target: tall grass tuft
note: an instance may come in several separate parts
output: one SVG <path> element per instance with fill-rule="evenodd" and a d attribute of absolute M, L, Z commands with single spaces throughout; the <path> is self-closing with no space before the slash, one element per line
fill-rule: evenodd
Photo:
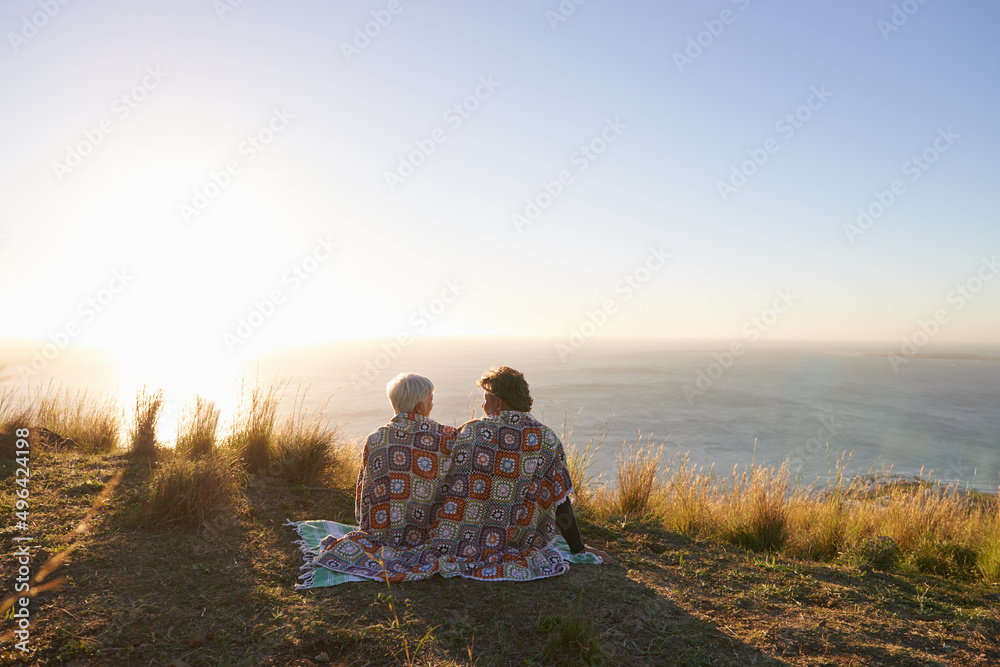
<path fill-rule="evenodd" d="M 659 471 L 662 454 L 662 446 L 657 450 L 652 449 L 648 441 L 646 446 L 641 446 L 641 439 L 636 444 L 625 449 L 624 443 L 617 456 L 617 472 L 618 486 L 614 493 L 614 510 L 625 516 L 645 515 L 653 509 L 653 502 L 663 489 Z"/>
<path fill-rule="evenodd" d="M 192 460 L 212 453 L 215 446 L 220 415 L 220 410 L 215 407 L 215 403 L 197 395 L 194 407 L 183 414 L 179 425 L 176 443 L 176 448 L 179 453 Z"/>
<path fill-rule="evenodd" d="M 347 489 L 354 493 L 363 462 L 363 455 L 365 444 L 364 440 L 353 439 L 349 441 L 342 441 L 336 449 L 335 463 L 332 470 L 331 483 L 336 488 Z"/>
<path fill-rule="evenodd" d="M 274 439 L 277 444 L 275 458 L 280 476 L 288 482 L 304 485 L 311 485 L 326 477 L 337 462 L 334 447 L 336 439 L 336 428 L 330 428 L 320 417 L 310 417 L 302 412 L 291 417 L 282 425 Z"/>
<path fill-rule="evenodd" d="M 787 549 L 790 554 L 818 561 L 831 561 L 846 551 L 848 545 L 852 543 L 857 524 L 851 520 L 850 499 L 860 491 L 860 477 L 855 477 L 848 483 L 846 477 L 850 456 L 842 452 L 836 463 L 832 480 L 828 472 L 828 487 L 821 493 L 813 487 L 793 492 L 789 499 L 790 540 Z M 830 462 L 828 449 L 828 471 Z"/>
<path fill-rule="evenodd" d="M 866 495 L 868 502 L 859 503 L 857 512 L 863 534 L 885 536 L 893 540 L 901 551 L 903 564 L 923 572 L 945 576 L 971 576 L 978 570 L 977 561 L 984 537 L 983 525 L 989 523 L 987 511 L 955 485 L 945 486 L 930 482 L 922 472 L 916 479 L 903 481 L 884 479 L 875 479 Z"/>
<path fill-rule="evenodd" d="M 158 390 L 153 393 L 147 393 L 145 386 L 137 392 L 130 437 L 131 441 L 130 453 L 137 456 L 152 458 L 156 456 L 157 445 L 156 438 L 156 428 L 164 402 L 163 390 Z"/>
<path fill-rule="evenodd" d="M 995 583 L 1000 583 L 1000 503 L 996 503 L 991 513 L 989 510 L 984 511 L 985 519 L 984 531 L 979 543 L 979 548 L 977 560 L 977 568 L 985 580 Z"/>
<path fill-rule="evenodd" d="M 573 501 L 575 509 L 580 513 L 586 515 L 593 515 L 600 504 L 599 497 L 600 491 L 597 487 L 599 476 L 596 480 L 594 476 L 589 473 L 594 457 L 606 438 L 609 422 L 607 421 L 591 436 L 586 446 L 581 449 L 573 439 L 573 432 L 576 420 L 572 424 L 568 424 L 568 418 L 564 418 L 563 431 L 561 440 L 566 450 L 567 467 L 574 487 L 574 496 Z"/>
<path fill-rule="evenodd" d="M 666 477 L 662 510 L 663 518 L 666 527 L 681 534 L 693 537 L 712 531 L 714 513 L 713 509 L 717 495 L 712 470 L 704 470 L 690 463 L 689 454 L 685 453 L 676 463 L 668 464 L 665 468 Z"/>
<path fill-rule="evenodd" d="M 229 443 L 231 449 L 241 461 L 246 471 L 253 474 L 267 469 L 271 461 L 277 408 L 285 387 L 286 382 L 274 382 L 266 389 L 258 385 L 252 389 L 249 399 L 249 404 L 244 407 L 242 414 L 237 415 Z"/>
<path fill-rule="evenodd" d="M 782 464 L 777 470 L 773 467 L 753 466 L 739 474 L 735 466 L 732 477 L 725 487 L 725 518 L 722 537 L 727 541 L 742 548 L 757 551 L 776 551 L 783 547 L 789 536 L 789 518 L 788 495 L 789 478 L 787 464 Z"/>
<path fill-rule="evenodd" d="M 171 456 L 156 469 L 151 478 L 138 521 L 140 525 L 151 528 L 174 527 L 194 527 L 206 522 L 231 505 L 244 479 L 233 459 L 219 455 L 210 455 L 191 461 L 178 456 Z"/>
<path fill-rule="evenodd" d="M 17 452 L 16 443 L 16 429 L 31 426 L 31 410 L 18 398 L 16 388 L 10 387 L 0 390 L 0 458 L 13 458 Z"/>
<path fill-rule="evenodd" d="M 34 427 L 43 427 L 75 443 L 82 452 L 106 453 L 118 448 L 120 440 L 121 414 L 118 405 L 113 396 L 91 401 L 85 391 L 73 394 L 50 383 L 44 390 L 40 388 L 33 396 L 29 391 L 29 402 L 34 408 L 31 417 Z"/>

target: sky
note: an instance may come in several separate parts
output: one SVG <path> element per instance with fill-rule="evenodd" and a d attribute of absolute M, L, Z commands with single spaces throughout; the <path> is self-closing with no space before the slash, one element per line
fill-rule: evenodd
<path fill-rule="evenodd" d="M 5 0 L 0 7 L 0 76 L 5 94 L 0 121 L 0 338 L 109 349 L 136 368 L 233 363 L 284 346 L 353 339 L 396 341 L 439 335 L 546 336 L 571 344 L 593 337 L 742 340 L 749 331 L 769 341 L 883 341 L 889 350 L 911 343 L 955 344 L 1000 342 L 1000 242 L 998 173 L 1000 98 L 1000 4 L 983 0 L 796 2 L 725 0 L 683 2 L 379 0 L 347 3 L 214 0 L 134 1 Z"/>

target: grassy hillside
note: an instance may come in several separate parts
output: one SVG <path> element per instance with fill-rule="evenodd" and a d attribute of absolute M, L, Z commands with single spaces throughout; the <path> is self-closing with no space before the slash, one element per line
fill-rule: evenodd
<path fill-rule="evenodd" d="M 285 519 L 352 520 L 357 451 L 307 415 L 283 423 L 273 418 L 274 392 L 259 391 L 248 397 L 244 416 L 217 437 L 213 405 L 192 406 L 177 439 L 185 446 L 168 449 L 148 441 L 157 395 L 142 396 L 125 419 L 106 403 L 74 403 L 74 396 L 53 400 L 44 413 L 9 399 L 0 407 L 0 503 L 4 517 L 0 571 L 5 572 L 5 593 L 13 589 L 18 536 L 30 535 L 30 568 L 38 594 L 30 598 L 29 654 L 16 650 L 9 636 L 0 650 L 0 664 L 378 665 L 663 664 L 990 665 L 1000 663 L 1000 589 L 995 564 L 998 518 L 995 496 L 973 496 L 918 480 L 907 483 L 867 478 L 842 479 L 826 491 L 790 488 L 783 469 L 753 468 L 722 477 L 673 461 L 659 461 L 653 448 L 626 450 L 620 462 L 620 483 L 613 492 L 587 481 L 585 451 L 573 457 L 582 532 L 589 543 L 612 553 L 616 565 L 574 566 L 566 576 L 525 583 L 488 583 L 444 578 L 391 586 L 369 582 L 303 592 L 293 590 L 302 560 Z M 17 525 L 18 451 L 13 427 L 30 423 L 27 528 Z M 43 427 L 73 440 L 42 439 Z"/>

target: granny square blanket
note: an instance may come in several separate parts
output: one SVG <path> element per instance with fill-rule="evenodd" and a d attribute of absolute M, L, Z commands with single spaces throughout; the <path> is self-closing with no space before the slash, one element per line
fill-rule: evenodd
<path fill-rule="evenodd" d="M 338 585 L 351 582 L 373 582 L 369 578 L 333 571 L 315 564 L 315 560 L 321 541 L 329 536 L 342 537 L 353 531 L 357 531 L 357 527 L 326 520 L 306 520 L 297 522 L 287 521 L 285 525 L 294 529 L 301 539 L 294 542 L 299 546 L 303 556 L 302 573 L 299 578 L 300 582 L 295 585 L 296 590 L 305 590 Z M 574 564 L 600 564 L 600 559 L 592 553 L 586 552 L 572 554 L 566 542 L 561 536 L 557 536 L 550 545 L 557 550 L 564 560 Z"/>

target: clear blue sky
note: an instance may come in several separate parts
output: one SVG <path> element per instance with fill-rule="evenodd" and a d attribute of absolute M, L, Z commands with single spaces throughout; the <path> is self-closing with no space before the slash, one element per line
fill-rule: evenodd
<path fill-rule="evenodd" d="M 0 75 L 6 99 L 0 110 L 0 337 L 50 340 L 71 328 L 72 343 L 113 347 L 134 358 L 239 356 L 288 344 L 352 338 L 466 334 L 568 336 L 610 302 L 596 336 L 744 339 L 741 328 L 772 306 L 780 289 L 794 293 L 794 302 L 763 335 L 770 340 L 899 340 L 943 308 L 946 316 L 935 343 L 1000 341 L 1000 282 L 983 261 L 1000 253 L 999 176 L 1000 4 L 983 0 L 909 2 L 901 15 L 888 0 L 831 2 L 585 2 L 558 22 L 559 2 L 244 2 L 227 12 L 225 0 L 142 2 L 6 0 L 0 7 Z M 856 227 L 859 207 L 879 213 L 879 199 L 893 202 L 864 229 Z M 970 280 L 978 291 L 960 299 L 953 290 Z M 412 175 L 399 165 L 421 146 Z M 936 161 L 922 169 L 909 161 L 925 152 Z M 527 198 L 547 206 L 531 221 Z"/>

